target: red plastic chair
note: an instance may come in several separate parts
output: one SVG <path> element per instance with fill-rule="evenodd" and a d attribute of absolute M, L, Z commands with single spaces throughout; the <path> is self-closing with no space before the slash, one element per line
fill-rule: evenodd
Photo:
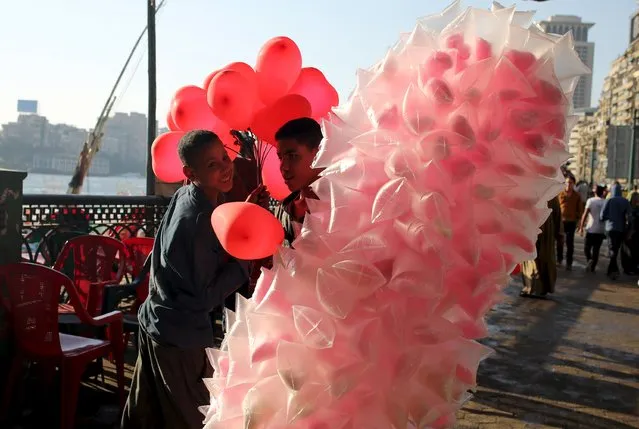
<path fill-rule="evenodd" d="M 116 311 L 97 317 L 91 317 L 82 305 L 80 296 L 72 281 L 64 274 L 44 266 L 30 263 L 18 263 L 0 266 L 0 287 L 8 292 L 8 298 L 2 301 L 9 315 L 9 320 L 17 346 L 4 394 L 0 411 L 0 417 L 5 418 L 10 407 L 13 390 L 26 361 L 37 361 L 46 366 L 54 365 L 61 370 L 61 429 L 73 429 L 77 402 L 81 379 L 87 365 L 94 360 L 112 353 L 115 358 L 120 406 L 124 404 L 125 397 L 124 360 L 124 348 L 122 342 L 122 314 Z M 111 341 L 94 339 L 70 335 L 60 334 L 58 327 L 58 300 L 62 286 L 67 289 L 72 307 L 81 322 L 94 327 L 107 327 Z"/>
<path fill-rule="evenodd" d="M 86 235 L 70 239 L 64 245 L 53 267 L 56 270 L 61 271 L 71 254 L 73 258 L 73 274 L 72 279 L 78 292 L 80 301 L 91 316 L 97 316 L 102 313 L 104 289 L 106 285 L 119 284 L 122 280 L 126 269 L 127 251 L 123 243 L 113 238 L 97 235 Z M 61 306 L 60 313 L 69 313 L 68 306 Z M 117 270 L 113 269 L 117 264 Z"/>
<path fill-rule="evenodd" d="M 136 237 L 122 240 L 127 249 L 129 258 L 128 274 L 130 274 L 132 279 L 137 279 L 142 271 L 146 260 L 150 253 L 152 252 L 154 243 L 154 238 L 146 237 Z M 146 299 L 148 295 L 148 275 L 136 286 L 135 291 L 137 298 L 134 308 L 135 312 Z"/>

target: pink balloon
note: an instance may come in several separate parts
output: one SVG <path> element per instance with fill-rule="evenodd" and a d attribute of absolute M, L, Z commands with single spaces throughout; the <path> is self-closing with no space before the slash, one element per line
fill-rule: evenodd
<path fill-rule="evenodd" d="M 289 94 L 279 99 L 271 105 L 264 108 L 257 112 L 254 117 L 251 126 L 253 133 L 260 139 L 272 144 L 275 144 L 275 135 L 278 129 L 286 123 L 294 119 L 311 116 L 312 110 L 311 105 L 305 97 L 297 94 Z"/>
<path fill-rule="evenodd" d="M 184 131 L 188 131 L 196 129 L 203 129 L 212 130 L 219 120 L 212 112 L 207 102 L 206 92 L 201 88 L 194 86 L 190 86 L 179 89 L 174 97 L 171 106 L 171 114 L 174 124 L 180 129 Z"/>
<path fill-rule="evenodd" d="M 287 197 L 291 192 L 283 179 L 280 169 L 280 162 L 278 158 L 276 148 L 269 145 L 263 145 L 262 150 L 260 155 L 263 161 L 262 172 L 262 180 L 273 198 L 281 201 Z"/>
<path fill-rule="evenodd" d="M 231 128 L 241 130 L 247 129 L 250 124 L 253 117 L 253 110 L 256 96 L 255 89 L 251 87 L 250 82 L 239 72 L 231 70 L 223 70 L 212 79 L 208 89 L 207 100 L 213 114 L 228 124 Z"/>
<path fill-rule="evenodd" d="M 331 108 L 339 104 L 339 97 L 337 92 L 334 87 L 330 84 L 321 71 L 315 68 L 309 67 L 301 69 L 299 76 L 289 93 L 302 95 L 308 100 L 312 108 L 312 118 L 319 119 L 326 117 Z"/>
<path fill-rule="evenodd" d="M 183 165 L 178 155 L 177 149 L 180 139 L 186 134 L 180 131 L 172 131 L 159 135 L 152 144 L 151 150 L 152 160 L 152 166 L 154 173 L 159 180 L 168 183 L 174 183 L 183 181 L 185 177 L 183 173 Z"/>
<path fill-rule="evenodd" d="M 302 61 L 302 57 L 299 48 L 294 41 L 287 37 L 275 37 L 266 42 L 262 47 L 258 55 L 255 69 L 257 74 L 258 90 L 260 98 L 267 106 L 287 93 L 298 77 L 301 69 Z"/>

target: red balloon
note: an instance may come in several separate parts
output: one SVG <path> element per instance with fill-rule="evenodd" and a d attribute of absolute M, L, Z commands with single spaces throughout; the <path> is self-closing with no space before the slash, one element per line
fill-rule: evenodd
<path fill-rule="evenodd" d="M 222 246 L 228 253 L 236 258 L 244 260 L 256 260 L 272 256 L 284 239 L 284 231 L 280 222 L 267 210 L 255 204 L 243 202 L 232 202 L 219 205 L 213 212 L 211 216 L 212 227 Z"/>
<path fill-rule="evenodd" d="M 151 150 L 152 160 L 152 166 L 154 173 L 159 180 L 168 183 L 174 183 L 182 181 L 186 178 L 183 173 L 183 165 L 179 157 L 177 148 L 180 140 L 185 133 L 181 131 L 172 131 L 159 135 L 152 144 Z"/>
<path fill-rule="evenodd" d="M 278 158 L 276 148 L 269 145 L 262 145 L 261 158 L 263 160 L 262 171 L 262 179 L 263 183 L 267 188 L 271 196 L 275 199 L 281 201 L 285 199 L 291 192 L 285 182 L 280 170 L 280 162 Z"/>
<path fill-rule="evenodd" d="M 212 131 L 217 135 L 222 142 L 225 147 L 228 154 L 231 160 L 235 159 L 240 148 L 235 144 L 235 138 L 231 134 L 231 128 L 225 123 L 219 120 L 215 125 Z"/>
<path fill-rule="evenodd" d="M 334 87 L 330 84 L 321 71 L 316 68 L 309 67 L 302 68 L 297 80 L 289 92 L 291 94 L 298 94 L 303 96 L 310 102 L 312 109 L 312 117 L 319 120 L 326 117 L 331 108 L 338 105 L 339 101 L 339 97 L 337 92 Z"/>
<path fill-rule="evenodd" d="M 167 114 L 166 123 L 167 121 L 167 127 L 168 127 L 170 131 L 180 131 L 176 124 L 174 122 L 171 113 L 171 111 L 170 110 Z"/>
<path fill-rule="evenodd" d="M 255 88 L 257 87 L 257 77 L 255 71 L 249 64 L 242 62 L 234 62 L 229 64 L 221 70 L 228 70 L 237 72 L 243 75 L 251 86 Z"/>
<path fill-rule="evenodd" d="M 295 82 L 300 72 L 302 63 L 302 57 L 299 48 L 294 41 L 287 37 L 275 37 L 266 42 L 262 47 L 258 55 L 255 70 L 257 74 L 258 90 L 260 98 L 267 106 L 279 98 L 286 94 Z"/>
<path fill-rule="evenodd" d="M 264 141 L 275 144 L 275 133 L 286 123 L 294 119 L 305 117 L 311 117 L 312 111 L 311 105 L 305 97 L 297 94 L 290 94 L 280 98 L 273 104 L 262 109 L 255 114 L 251 128 L 254 134 Z"/>
<path fill-rule="evenodd" d="M 246 78 L 248 85 L 253 96 L 254 101 L 253 112 L 257 111 L 264 106 L 258 94 L 258 88 L 257 75 L 255 71 L 251 66 L 246 63 L 242 62 L 235 62 L 226 66 L 224 70 L 230 70 L 235 71 L 241 74 Z"/>
<path fill-rule="evenodd" d="M 222 69 L 221 69 L 211 72 L 205 79 L 202 88 L 206 91 L 207 91 L 211 81 Z"/>
<path fill-rule="evenodd" d="M 194 85 L 189 85 L 181 88 L 177 90 L 173 97 L 172 102 L 178 99 L 191 99 L 201 97 L 202 92 L 202 88 L 198 87 Z"/>
<path fill-rule="evenodd" d="M 249 82 L 241 73 L 230 70 L 223 70 L 215 76 L 208 87 L 207 100 L 213 114 L 229 125 L 232 129 L 244 130 L 248 128 L 253 116 L 253 110 L 256 95 L 255 90 L 251 87 Z"/>
<path fill-rule="evenodd" d="M 212 112 L 207 102 L 206 92 L 201 88 L 194 86 L 190 86 L 179 89 L 174 97 L 171 106 L 171 114 L 174 124 L 180 129 L 184 131 L 188 131 L 196 129 L 203 129 L 212 130 L 219 120 Z"/>

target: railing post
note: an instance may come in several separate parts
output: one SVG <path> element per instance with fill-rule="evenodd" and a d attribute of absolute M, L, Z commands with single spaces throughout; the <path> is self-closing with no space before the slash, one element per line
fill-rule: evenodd
<path fill-rule="evenodd" d="M 22 238 L 21 234 L 22 216 L 22 200 L 23 180 L 27 176 L 26 172 L 13 171 L 0 169 L 0 265 L 19 262 L 21 258 Z M 8 322 L 3 306 L 0 305 L 0 385 L 5 385 L 10 360 L 9 337 L 8 333 L 9 329 Z M 0 299 L 6 296 L 7 292 L 0 283 Z"/>

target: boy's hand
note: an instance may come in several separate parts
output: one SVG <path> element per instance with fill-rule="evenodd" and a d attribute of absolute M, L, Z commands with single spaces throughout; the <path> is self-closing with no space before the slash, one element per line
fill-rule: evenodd
<path fill-rule="evenodd" d="M 256 189 L 251 192 L 245 201 L 247 202 L 259 205 L 267 209 L 270 198 L 270 195 L 267 189 L 264 185 L 259 185 Z"/>

